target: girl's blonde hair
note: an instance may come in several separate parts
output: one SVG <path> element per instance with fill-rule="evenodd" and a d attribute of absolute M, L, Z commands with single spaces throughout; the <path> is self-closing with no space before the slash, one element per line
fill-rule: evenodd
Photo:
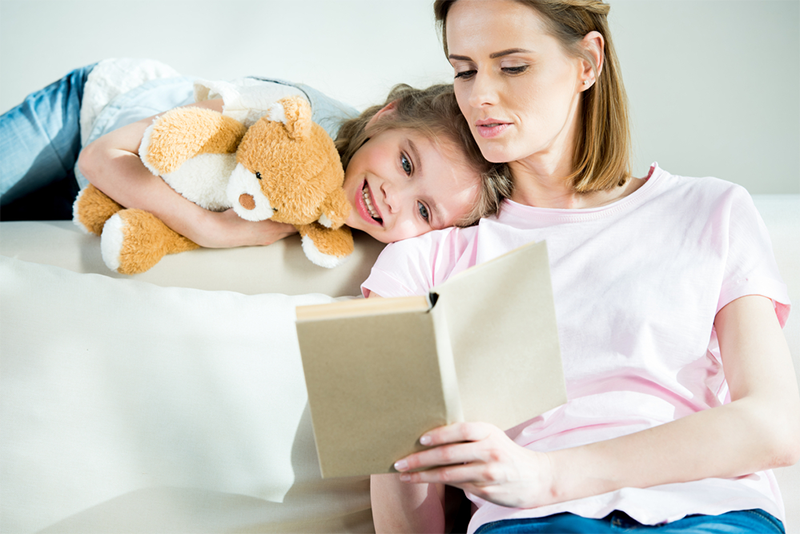
<path fill-rule="evenodd" d="M 370 107 L 359 116 L 344 123 L 339 131 L 335 143 L 345 169 L 353 156 L 371 136 L 390 129 L 409 129 L 417 131 L 434 141 L 443 138 L 452 141 L 463 152 L 467 164 L 481 175 L 481 188 L 478 200 L 472 211 L 457 221 L 456 226 L 470 226 L 481 218 L 498 212 L 503 199 L 510 197 L 513 187 L 507 164 L 491 164 L 482 155 L 457 104 L 452 84 L 438 84 L 425 89 L 416 89 L 404 83 L 394 87 L 383 104 Z M 386 113 L 377 118 L 367 132 L 367 124 L 379 111 L 389 104 L 393 104 L 392 113 Z"/>
<path fill-rule="evenodd" d="M 582 193 L 606 190 L 625 184 L 631 176 L 630 165 L 630 135 L 627 99 L 621 75 L 618 59 L 612 41 L 607 19 L 611 7 L 601 0 L 513 0 L 535 10 L 541 15 L 550 34 L 558 40 L 568 54 L 588 60 L 593 68 L 596 82 L 582 94 L 582 121 L 578 131 L 571 178 L 576 191 Z M 592 57 L 581 46 L 582 38 L 592 31 L 598 31 L 604 38 L 604 61 L 600 73 Z M 449 55 L 447 47 L 446 18 L 450 8 L 458 0 L 435 0 L 434 9 L 436 20 L 441 32 L 445 54 Z"/>

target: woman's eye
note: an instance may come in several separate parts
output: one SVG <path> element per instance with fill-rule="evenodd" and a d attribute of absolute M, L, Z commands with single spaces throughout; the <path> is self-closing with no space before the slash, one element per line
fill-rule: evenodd
<path fill-rule="evenodd" d="M 409 176 L 413 173 L 413 166 L 409 158 L 403 153 L 401 156 L 401 165 L 404 172 Z"/>
<path fill-rule="evenodd" d="M 502 69 L 504 73 L 511 74 L 520 74 L 526 71 L 528 67 L 527 65 L 522 65 L 524 66 L 506 67 Z"/>
<path fill-rule="evenodd" d="M 420 202 L 418 202 L 418 210 L 421 216 L 425 221 L 429 221 L 430 216 L 428 210 L 425 205 Z"/>
<path fill-rule="evenodd" d="M 467 70 L 463 71 L 457 72 L 455 74 L 455 79 L 468 79 L 474 76 L 476 72 L 476 70 Z"/>

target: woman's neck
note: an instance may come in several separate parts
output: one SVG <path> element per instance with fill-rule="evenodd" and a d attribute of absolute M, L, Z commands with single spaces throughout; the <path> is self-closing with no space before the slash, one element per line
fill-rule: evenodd
<path fill-rule="evenodd" d="M 584 209 L 598 207 L 612 203 L 632 193 L 642 185 L 645 180 L 639 179 L 630 179 L 624 185 L 608 190 L 589 193 L 579 193 L 575 191 L 572 182 L 568 177 L 570 169 L 564 165 L 555 165 L 549 166 L 544 163 L 525 160 L 509 163 L 514 182 L 514 191 L 510 200 L 525 205 L 544 208 L 565 209 Z"/>

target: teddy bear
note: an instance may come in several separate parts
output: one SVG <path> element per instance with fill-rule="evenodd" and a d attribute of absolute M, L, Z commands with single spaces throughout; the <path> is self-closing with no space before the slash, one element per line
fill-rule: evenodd
<path fill-rule="evenodd" d="M 208 210 L 221 211 L 232 208 L 241 218 L 251 221 L 271 220 L 294 225 L 301 235 L 304 253 L 315 264 L 330 268 L 339 265 L 352 253 L 354 246 L 350 228 L 343 226 L 351 208 L 342 189 L 344 174 L 338 153 L 330 137 L 320 126 L 312 121 L 310 105 L 302 96 L 291 96 L 279 100 L 270 106 L 266 114 L 248 128 L 243 123 L 213 110 L 194 107 L 175 108 L 156 118 L 144 133 L 139 152 L 143 164 L 184 197 Z M 109 268 L 123 274 L 137 274 L 148 270 L 165 255 L 200 248 L 197 244 L 172 230 L 155 216 L 143 210 L 124 208 L 90 184 L 77 197 L 73 207 L 73 221 L 86 231 L 101 236 L 101 250 L 104 261 Z"/>

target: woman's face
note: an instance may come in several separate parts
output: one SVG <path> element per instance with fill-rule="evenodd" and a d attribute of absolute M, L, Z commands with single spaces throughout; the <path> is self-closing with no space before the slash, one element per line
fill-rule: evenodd
<path fill-rule="evenodd" d="M 542 18 L 534 9 L 510 0 L 459 0 L 451 7 L 446 20 L 447 41 L 450 61 L 455 71 L 454 87 L 460 109 L 465 116 L 484 156 L 491 162 L 513 162 L 533 156 L 542 156 L 571 161 L 580 101 L 580 92 L 587 87 L 582 83 L 586 76 L 584 61 L 567 55 L 560 43 L 546 32 Z"/>
<path fill-rule="evenodd" d="M 480 175 L 465 163 L 466 157 L 454 143 L 444 139 L 434 141 L 416 131 L 404 129 L 390 129 L 373 136 L 353 155 L 345 172 L 344 191 L 353 208 L 346 222 L 351 228 L 362 230 L 381 242 L 388 243 L 420 235 L 432 230 L 452 226 L 474 208 L 480 188 Z"/>

